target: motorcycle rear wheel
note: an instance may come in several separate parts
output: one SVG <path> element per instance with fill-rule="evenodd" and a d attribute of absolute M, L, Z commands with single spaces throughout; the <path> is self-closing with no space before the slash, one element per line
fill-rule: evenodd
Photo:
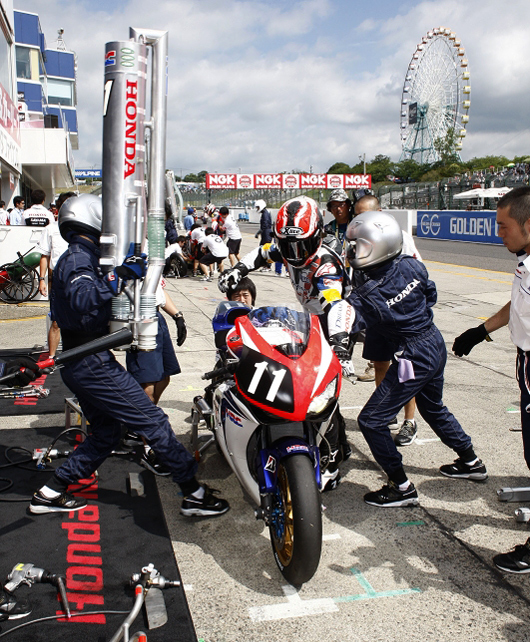
<path fill-rule="evenodd" d="M 317 569 L 320 560 L 322 540 L 322 525 L 321 500 L 315 477 L 313 464 L 309 457 L 302 455 L 296 455 L 283 459 L 278 466 L 278 482 L 273 504 L 269 526 L 273 551 L 276 562 L 285 579 L 294 586 L 298 587 L 312 578 Z"/>

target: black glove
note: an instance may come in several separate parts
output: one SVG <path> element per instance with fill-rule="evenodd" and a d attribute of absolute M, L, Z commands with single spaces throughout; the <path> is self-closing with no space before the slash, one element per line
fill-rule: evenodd
<path fill-rule="evenodd" d="M 478 326 L 467 330 L 456 338 L 455 338 L 452 349 L 455 354 L 460 357 L 465 355 L 467 356 L 475 345 L 485 340 L 492 341 L 485 327 L 485 323 Z"/>
<path fill-rule="evenodd" d="M 185 341 L 187 337 L 187 329 L 185 321 L 182 312 L 178 312 L 172 317 L 175 321 L 177 329 L 177 346 L 181 346 Z"/>
<path fill-rule="evenodd" d="M 336 355 L 341 362 L 346 361 L 351 359 L 349 348 L 350 341 L 349 336 L 347 332 L 340 332 L 335 334 L 329 338 L 329 343 L 333 350 Z"/>
<path fill-rule="evenodd" d="M 35 361 L 29 357 L 19 357 L 5 363 L 4 375 L 13 375 L 9 383 L 16 386 L 25 386 L 36 379 L 41 373 Z"/>
<path fill-rule="evenodd" d="M 127 255 L 121 266 L 118 266 L 115 271 L 118 276 L 123 280 L 136 279 L 140 279 L 144 277 L 147 271 L 146 254 L 143 253 L 139 255 L 131 254 Z"/>

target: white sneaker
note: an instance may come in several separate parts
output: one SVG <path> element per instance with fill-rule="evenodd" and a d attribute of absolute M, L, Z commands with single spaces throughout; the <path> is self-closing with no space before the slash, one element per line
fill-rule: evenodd
<path fill-rule="evenodd" d="M 212 278 L 208 276 L 202 276 L 200 280 L 204 282 L 211 282 L 212 280 Z"/>

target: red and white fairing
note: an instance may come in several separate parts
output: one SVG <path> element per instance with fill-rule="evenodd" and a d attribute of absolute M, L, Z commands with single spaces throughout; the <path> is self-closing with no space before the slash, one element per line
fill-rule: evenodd
<path fill-rule="evenodd" d="M 269 325 L 257 328 L 248 317 L 240 317 L 235 322 L 235 327 L 227 333 L 226 342 L 229 351 L 245 365 L 236 370 L 235 377 L 238 392 L 255 406 L 272 414 L 290 421 L 303 421 L 308 418 L 308 409 L 313 399 L 324 392 L 329 384 L 335 382 L 336 388 L 333 397 L 338 398 L 341 386 L 341 367 L 324 334 L 317 317 L 313 315 L 310 318 L 310 327 L 306 337 L 302 331 L 290 329 L 280 325 Z M 286 350 L 285 346 L 293 346 L 294 349 Z"/>

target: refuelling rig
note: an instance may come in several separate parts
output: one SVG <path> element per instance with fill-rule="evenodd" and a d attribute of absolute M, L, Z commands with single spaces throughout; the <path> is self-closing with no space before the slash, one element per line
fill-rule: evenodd
<path fill-rule="evenodd" d="M 130 40 L 108 42 L 105 49 L 103 126 L 102 193 L 103 218 L 100 242 L 101 252 L 100 266 L 104 273 L 112 271 L 122 263 L 133 244 L 135 255 L 146 250 L 146 236 L 149 256 L 149 266 L 145 280 L 128 284 L 112 303 L 111 333 L 126 326 L 133 332 L 133 343 L 139 350 L 151 350 L 155 348 L 157 331 L 156 304 L 156 291 L 165 263 L 165 194 L 167 183 L 165 170 L 166 148 L 168 41 L 168 32 L 130 28 Z M 170 194 L 174 206 L 175 196 Z M 148 88 L 148 76 L 152 81 Z"/>

